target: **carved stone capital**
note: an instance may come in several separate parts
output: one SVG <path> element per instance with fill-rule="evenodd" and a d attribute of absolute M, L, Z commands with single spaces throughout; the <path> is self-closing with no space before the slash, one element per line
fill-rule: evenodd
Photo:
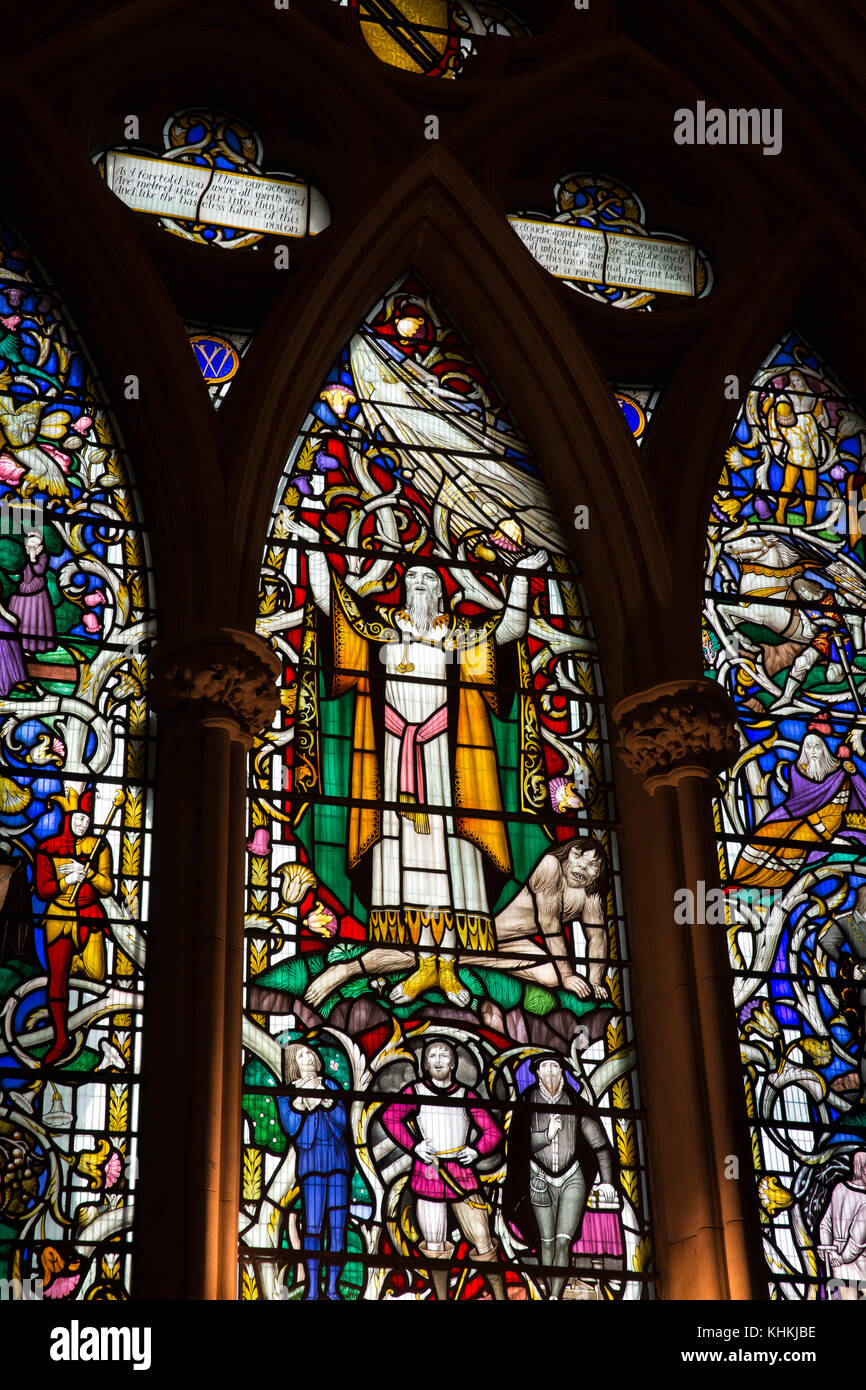
<path fill-rule="evenodd" d="M 151 677 L 150 690 L 152 706 L 157 714 L 192 719 L 202 723 L 221 723 L 246 741 L 270 726 L 279 705 L 278 681 L 282 671 L 280 659 L 254 634 L 227 628 L 198 630 L 181 639 L 157 643 L 150 656 Z"/>
<path fill-rule="evenodd" d="M 713 682 L 696 679 L 665 683 L 621 700 L 613 709 L 617 749 L 629 771 L 644 778 L 647 791 L 652 794 L 658 786 L 674 786 L 687 777 L 713 779 L 731 764 L 740 750 L 734 707 L 724 690 Z"/>

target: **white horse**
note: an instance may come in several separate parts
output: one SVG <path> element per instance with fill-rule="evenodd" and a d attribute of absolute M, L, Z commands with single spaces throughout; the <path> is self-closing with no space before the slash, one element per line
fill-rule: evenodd
<path fill-rule="evenodd" d="M 806 581 L 808 593 L 800 593 L 802 579 L 806 566 L 797 550 L 782 537 L 760 533 L 742 535 L 725 543 L 723 553 L 736 561 L 740 571 L 738 593 L 739 603 L 718 603 L 717 610 L 732 628 L 745 621 L 762 625 L 787 640 L 809 642 L 818 632 L 808 616 L 796 606 L 805 599 L 813 603 L 825 591 L 811 581 Z"/>
<path fill-rule="evenodd" d="M 810 615 L 832 591 L 804 576 L 808 565 L 798 550 L 783 537 L 764 533 L 740 535 L 724 544 L 724 554 L 735 560 L 739 568 L 738 602 L 718 602 L 717 614 L 732 631 L 746 622 L 760 625 L 779 636 L 779 642 L 794 642 L 804 647 L 791 664 L 784 691 L 770 708 L 787 707 L 821 654 L 814 642 L 821 632 L 833 624 L 829 613 L 826 623 Z M 862 646 L 863 613 L 857 613 L 849 621 L 856 647 Z M 829 661 L 827 667 L 827 681 L 835 685 L 843 678 L 843 667 L 838 661 Z"/>

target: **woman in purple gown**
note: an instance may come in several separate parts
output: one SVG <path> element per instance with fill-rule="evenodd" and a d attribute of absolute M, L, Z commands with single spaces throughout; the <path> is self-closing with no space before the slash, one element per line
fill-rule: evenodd
<path fill-rule="evenodd" d="M 28 655 L 51 650 L 56 646 L 56 629 L 51 601 L 47 590 L 46 577 L 49 560 L 41 535 L 36 531 L 28 533 L 24 542 L 28 558 L 25 564 L 22 577 L 15 591 L 8 600 L 8 607 L 18 620 L 18 629 L 24 652 Z"/>
<path fill-rule="evenodd" d="M 20 639 L 17 629 L 17 618 L 0 602 L 0 698 L 4 698 L 18 685 L 28 687 L 28 678 L 25 671 Z"/>

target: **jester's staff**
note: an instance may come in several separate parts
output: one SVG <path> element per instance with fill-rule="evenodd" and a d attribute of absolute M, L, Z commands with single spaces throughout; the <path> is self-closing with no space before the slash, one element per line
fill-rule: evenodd
<path fill-rule="evenodd" d="M 123 803 L 124 797 L 124 790 L 119 790 L 115 795 L 111 809 L 100 833 L 96 836 L 93 847 L 90 852 L 84 866 L 84 877 L 79 883 L 75 885 L 69 899 L 70 905 L 74 904 L 80 889 L 88 874 L 105 838 L 117 811 Z"/>

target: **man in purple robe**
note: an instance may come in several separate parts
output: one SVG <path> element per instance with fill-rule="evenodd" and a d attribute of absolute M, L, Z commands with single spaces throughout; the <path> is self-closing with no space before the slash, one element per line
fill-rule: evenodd
<path fill-rule="evenodd" d="M 835 842 L 849 843 L 853 846 L 866 846 L 866 780 L 857 769 L 846 746 L 840 744 L 837 755 L 833 754 L 822 735 L 831 733 L 829 724 L 812 723 L 804 737 L 799 756 L 790 771 L 789 794 L 760 824 L 751 843 L 740 854 L 732 875 L 733 883 L 780 889 L 786 887 L 804 867 L 823 858 Z"/>
<path fill-rule="evenodd" d="M 14 690 L 18 690 L 23 693 L 31 689 L 25 669 L 20 638 L 17 628 L 18 617 L 0 602 L 0 698 L 4 698 Z"/>

